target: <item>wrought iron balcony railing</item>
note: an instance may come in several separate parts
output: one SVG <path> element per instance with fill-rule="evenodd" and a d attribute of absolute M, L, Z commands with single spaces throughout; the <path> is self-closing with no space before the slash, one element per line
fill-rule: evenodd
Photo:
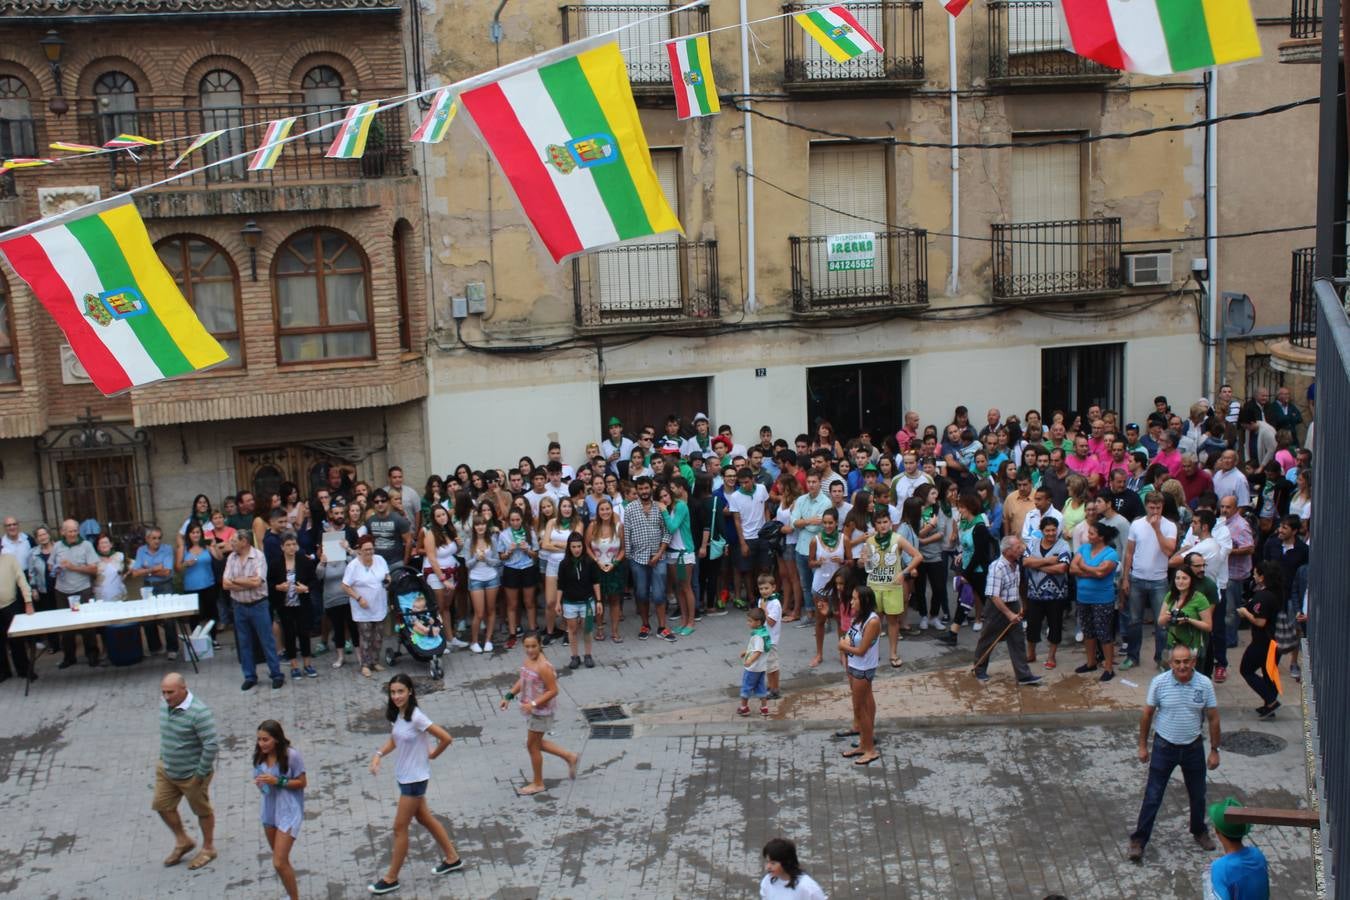
<path fill-rule="evenodd" d="M 1319 37 L 1322 30 L 1322 12 L 1320 0 L 1291 0 L 1290 31 L 1290 37 L 1294 39 L 1307 39 Z"/>
<path fill-rule="evenodd" d="M 871 234 L 871 248 L 858 251 L 839 251 L 840 235 L 791 236 L 793 312 L 800 314 L 872 310 L 905 306 L 924 306 L 928 301 L 926 254 L 926 230 L 904 228 Z M 859 244 L 860 235 L 852 235 L 854 245 Z"/>
<path fill-rule="evenodd" d="M 919 85 L 924 81 L 924 48 L 923 3 L 918 0 L 872 0 L 868 2 L 849 3 L 847 9 L 885 50 L 881 53 L 868 52 L 846 62 L 837 62 L 788 15 L 783 19 L 785 55 L 784 85 L 790 89 L 867 90 Z M 783 5 L 783 13 L 795 14 L 817 7 L 818 3 L 790 2 Z"/>
<path fill-rule="evenodd" d="M 995 300 L 1014 300 L 1114 293 L 1123 289 L 1121 242 L 1121 218 L 1104 218 L 993 225 L 993 280 L 992 295 Z"/>
<path fill-rule="evenodd" d="M 182 140 L 122 153 L 96 155 L 78 165 L 105 168 L 110 185 L 117 190 L 152 183 L 174 174 L 228 158 L 260 146 L 268 122 L 291 116 L 301 116 L 291 130 L 296 135 L 343 116 L 343 109 L 321 112 L 306 103 L 202 108 L 157 108 L 103 113 L 88 111 L 78 113 L 79 141 L 96 146 L 120 131 L 129 131 L 161 141 L 221 129 L 226 132 L 188 158 L 176 171 L 168 168 L 188 144 Z M 288 142 L 271 170 L 249 172 L 247 157 L 223 163 L 173 182 L 171 187 L 252 185 L 390 177 L 406 174 L 408 163 L 406 112 L 397 107 L 377 113 L 368 138 L 364 156 L 359 159 L 329 159 L 324 155 L 337 133 L 337 127 Z"/>
<path fill-rule="evenodd" d="M 651 17 L 670 11 L 671 5 L 663 0 L 656 2 L 568 4 L 561 7 L 563 39 L 564 43 L 604 33 L 618 27 L 632 25 L 617 37 L 624 55 L 631 84 L 636 91 L 669 89 L 671 74 L 667 52 L 662 43 L 670 39 L 709 31 L 709 5 L 703 6 L 656 18 Z"/>
<path fill-rule="evenodd" d="M 715 322 L 720 315 L 717 241 L 692 242 L 681 239 L 673 242 L 634 242 L 590 253 L 572 260 L 572 275 L 577 324 L 581 329 L 653 324 L 692 325 Z"/>
<path fill-rule="evenodd" d="M 1317 315 L 1317 307 L 1313 287 L 1315 271 L 1315 247 L 1295 249 L 1292 253 L 1289 323 L 1289 340 L 1293 345 L 1309 349 L 1315 346 Z"/>
<path fill-rule="evenodd" d="M 1064 49 L 1064 26 L 1052 0 L 992 0 L 988 4 L 989 76 L 991 80 L 1003 81 L 1072 80 L 1103 81 L 1118 77 L 1120 73 Z"/>

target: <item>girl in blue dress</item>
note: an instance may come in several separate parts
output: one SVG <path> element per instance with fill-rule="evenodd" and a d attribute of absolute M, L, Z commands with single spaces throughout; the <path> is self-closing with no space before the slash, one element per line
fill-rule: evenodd
<path fill-rule="evenodd" d="M 304 792 L 307 785 L 307 777 L 302 757 L 287 739 L 280 723 L 274 720 L 266 720 L 258 726 L 253 761 L 254 782 L 261 792 L 260 820 L 273 853 L 273 866 L 281 880 L 290 900 L 299 900 L 297 879 L 289 856 L 303 820 Z"/>

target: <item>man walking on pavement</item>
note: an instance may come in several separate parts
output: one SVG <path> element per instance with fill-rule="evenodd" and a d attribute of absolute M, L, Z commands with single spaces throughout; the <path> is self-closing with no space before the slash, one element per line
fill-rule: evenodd
<path fill-rule="evenodd" d="M 156 768 L 155 788 L 152 807 L 175 835 L 175 848 L 163 862 L 166 867 L 174 866 L 195 848 L 195 843 L 187 833 L 177 809 L 181 799 L 186 798 L 193 814 L 197 816 L 202 835 L 202 847 L 187 867 L 192 870 L 200 869 L 218 857 L 214 842 L 214 812 L 209 799 L 209 789 L 219 745 L 212 711 L 190 692 L 182 675 L 178 673 L 168 673 L 161 682 L 160 729 L 160 758 Z"/>
<path fill-rule="evenodd" d="M 1025 551 L 1025 545 L 1019 537 L 1007 536 L 1000 543 L 1001 555 L 990 567 L 987 577 L 985 594 L 988 601 L 984 607 L 983 631 L 977 644 L 975 676 L 980 682 L 988 682 L 987 664 L 994 649 L 1000 641 L 1006 642 L 1018 685 L 1031 686 L 1041 683 L 1041 677 L 1032 674 L 1026 661 L 1026 637 L 1020 625 L 1024 618 L 1020 598 L 1020 561 Z"/>
<path fill-rule="evenodd" d="M 1173 769 L 1181 766 L 1189 800 L 1189 829 L 1198 845 L 1207 852 L 1216 848 L 1205 823 L 1206 769 L 1215 770 L 1219 764 L 1220 723 L 1215 692 L 1210 679 L 1195 671 L 1195 659 L 1189 647 L 1179 643 L 1169 653 L 1169 670 L 1156 676 L 1150 683 L 1140 724 L 1137 754 L 1140 762 L 1149 764 L 1148 780 L 1135 831 L 1130 836 L 1128 858 L 1136 863 L 1141 861 Z M 1210 736 L 1210 752 L 1205 756 L 1203 732 L 1207 723 Z M 1155 729 L 1151 754 L 1148 743 L 1150 728 Z"/>

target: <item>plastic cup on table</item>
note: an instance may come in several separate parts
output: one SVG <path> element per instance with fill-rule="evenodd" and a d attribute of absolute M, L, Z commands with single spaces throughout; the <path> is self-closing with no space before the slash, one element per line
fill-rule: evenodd
<path fill-rule="evenodd" d="M 141 600 L 150 600 L 154 595 L 153 587 L 147 585 L 143 585 L 140 590 Z"/>

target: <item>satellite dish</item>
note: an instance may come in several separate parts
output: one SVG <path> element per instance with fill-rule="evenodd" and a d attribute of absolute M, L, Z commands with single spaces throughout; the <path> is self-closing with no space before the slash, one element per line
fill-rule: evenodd
<path fill-rule="evenodd" d="M 1225 330 L 1228 335 L 1243 336 L 1250 334 L 1255 327 L 1255 310 L 1253 302 L 1247 294 L 1232 292 L 1223 292 L 1222 297 L 1225 307 Z"/>

